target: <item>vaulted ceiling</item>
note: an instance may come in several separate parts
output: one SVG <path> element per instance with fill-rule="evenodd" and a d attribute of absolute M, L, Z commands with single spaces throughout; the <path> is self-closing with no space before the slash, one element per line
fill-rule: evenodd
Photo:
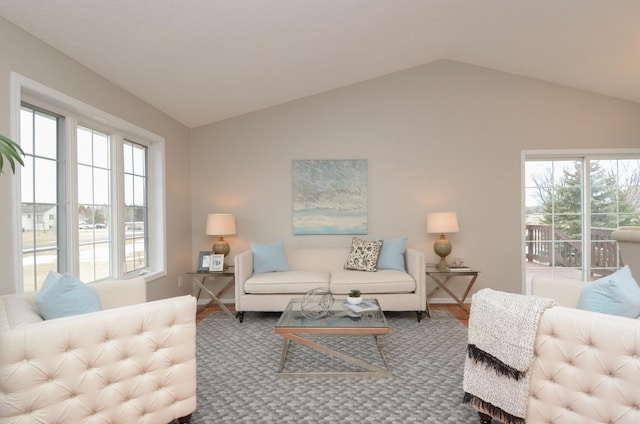
<path fill-rule="evenodd" d="M 0 16 L 13 23 L 109 80 L 191 128 L 442 59 L 454 60 L 640 102 L 640 1 L 636 0 L 82 0 L 0 0 Z"/>

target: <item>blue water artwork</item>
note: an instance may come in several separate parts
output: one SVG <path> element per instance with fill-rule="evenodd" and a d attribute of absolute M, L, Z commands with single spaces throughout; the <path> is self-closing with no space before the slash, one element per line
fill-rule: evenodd
<path fill-rule="evenodd" d="M 293 234 L 298 235 L 323 234 L 355 234 L 359 235 L 368 233 L 367 187 L 368 169 L 367 160 L 293 160 Z"/>

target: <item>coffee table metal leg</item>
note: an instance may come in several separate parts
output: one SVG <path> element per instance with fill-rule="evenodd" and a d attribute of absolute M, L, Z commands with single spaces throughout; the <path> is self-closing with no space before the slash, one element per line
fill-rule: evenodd
<path fill-rule="evenodd" d="M 338 358 L 367 370 L 369 371 L 339 372 L 282 372 L 286 355 L 285 345 L 283 348 L 279 372 L 280 377 L 316 377 L 320 376 L 325 377 L 390 377 L 392 373 L 389 369 L 383 350 L 378 337 L 374 335 L 378 349 L 384 362 L 385 368 L 369 363 L 363 360 L 332 349 L 293 333 L 280 333 L 285 338 L 286 348 L 288 351 L 288 340 L 302 344 L 319 351 Z"/>
<path fill-rule="evenodd" d="M 278 372 L 281 373 L 284 367 L 284 365 L 288 351 L 290 340 L 286 337 L 283 343 L 283 345 L 279 366 Z"/>
<path fill-rule="evenodd" d="M 386 369 L 390 371 L 385 353 L 383 348 L 381 339 L 378 335 L 374 335 L 378 349 L 382 358 Z"/>

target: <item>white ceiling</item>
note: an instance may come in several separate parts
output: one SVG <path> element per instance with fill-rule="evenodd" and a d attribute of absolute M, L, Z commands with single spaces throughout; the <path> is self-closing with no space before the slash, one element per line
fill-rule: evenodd
<path fill-rule="evenodd" d="M 640 0 L 74 0 L 0 0 L 0 15 L 121 87 L 191 128 L 441 59 L 449 59 L 549 81 L 640 102 Z"/>

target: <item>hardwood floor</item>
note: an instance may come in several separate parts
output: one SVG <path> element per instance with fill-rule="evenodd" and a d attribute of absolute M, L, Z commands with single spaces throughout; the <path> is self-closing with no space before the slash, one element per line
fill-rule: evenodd
<path fill-rule="evenodd" d="M 460 322 L 468 328 L 468 324 L 469 314 L 458 306 L 457 304 L 439 304 L 437 305 L 430 305 L 430 310 L 446 310 L 454 317 Z M 221 309 L 216 306 L 213 306 L 205 308 L 203 307 L 198 307 L 198 310 L 196 318 L 196 322 L 199 323 L 208 315 L 215 311 L 219 311 Z M 233 313 L 235 310 L 233 305 L 226 305 Z"/>
<path fill-rule="evenodd" d="M 217 311 L 221 311 L 221 308 L 216 305 L 207 307 L 205 307 L 198 305 L 196 317 L 196 322 L 198 325 L 201 321 L 212 313 Z M 230 304 L 225 304 L 230 311 L 235 313 L 234 305 Z"/>
<path fill-rule="evenodd" d="M 431 311 L 438 310 L 446 310 L 455 318 L 466 327 L 468 327 L 469 313 L 461 308 L 456 304 L 438 304 L 436 305 L 429 305 Z"/>

